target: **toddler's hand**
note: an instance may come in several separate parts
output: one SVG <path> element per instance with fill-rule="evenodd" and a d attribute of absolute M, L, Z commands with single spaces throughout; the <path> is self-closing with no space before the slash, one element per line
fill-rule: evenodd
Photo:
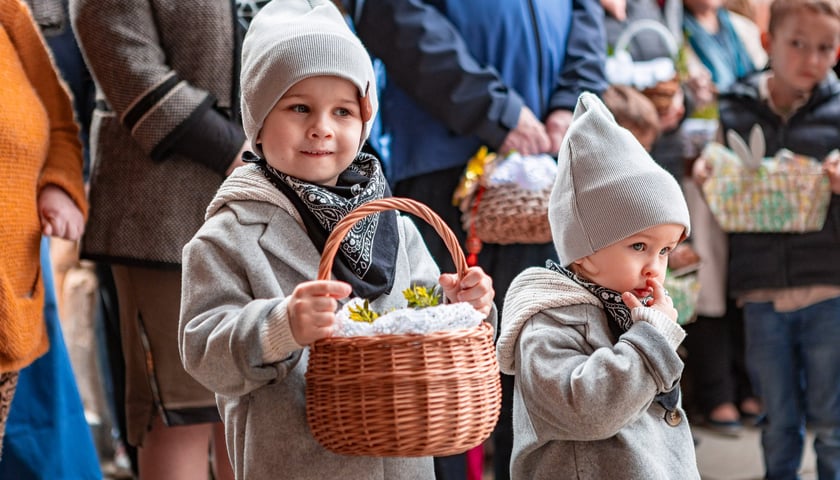
<path fill-rule="evenodd" d="M 75 241 L 80 239 L 84 230 L 84 217 L 81 211 L 69 195 L 60 187 L 53 185 L 46 185 L 38 195 L 38 210 L 41 223 L 42 233 L 47 236 L 53 236 Z"/>
<path fill-rule="evenodd" d="M 317 340 L 331 336 L 335 319 L 335 313 L 338 307 L 337 299 L 341 299 L 349 296 L 352 290 L 348 283 L 331 280 L 317 280 L 301 283 L 295 288 L 290 297 L 287 308 L 292 336 L 297 344 L 305 346 Z"/>
<path fill-rule="evenodd" d="M 442 274 L 439 278 L 439 282 L 446 298 L 454 302 L 466 302 L 470 304 L 478 311 L 486 316 L 491 312 L 495 292 L 492 285 L 492 279 L 479 267 L 470 267 L 459 283 L 457 274 Z"/>
<path fill-rule="evenodd" d="M 673 302 L 670 296 L 668 296 L 663 286 L 658 280 L 652 279 L 648 279 L 647 284 L 652 290 L 652 299 L 646 306 L 643 302 L 630 292 L 623 292 L 622 299 L 627 306 L 631 309 L 642 306 L 653 308 L 663 313 L 674 321 L 678 319 L 678 312 L 673 306 Z"/>
<path fill-rule="evenodd" d="M 835 194 L 840 194 L 840 154 L 835 154 L 826 158 L 823 164 L 823 170 L 829 177 L 831 192 Z"/>

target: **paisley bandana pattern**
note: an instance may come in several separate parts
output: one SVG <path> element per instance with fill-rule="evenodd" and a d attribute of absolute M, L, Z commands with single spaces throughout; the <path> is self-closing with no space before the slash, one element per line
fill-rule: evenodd
<path fill-rule="evenodd" d="M 365 188 L 355 183 L 351 189 L 356 189 L 356 195 L 350 198 L 345 198 L 321 186 L 306 182 L 278 171 L 266 163 L 266 168 L 291 187 L 323 228 L 328 231 L 332 231 L 336 224 L 351 211 L 368 201 L 383 197 L 385 190 L 384 176 L 380 175 L 378 162 L 367 161 L 363 162 L 354 162 L 348 169 L 370 179 Z M 349 261 L 353 272 L 360 277 L 364 277 L 371 265 L 375 233 L 379 222 L 380 214 L 373 214 L 357 222 L 341 243 L 340 251 Z"/>
<path fill-rule="evenodd" d="M 259 164 L 267 179 L 290 199 L 302 217 L 308 234 L 318 249 L 322 252 L 327 238 L 338 222 L 354 209 L 369 201 L 390 196 L 390 191 L 378 160 L 372 155 L 361 153 L 347 169 L 340 175 L 336 186 L 317 185 L 286 174 L 277 170 L 260 158 L 245 160 Z M 395 212 L 387 211 L 370 215 L 356 222 L 341 242 L 333 266 L 335 277 L 351 284 L 356 295 L 362 298 L 375 298 L 384 293 L 389 293 L 393 282 L 399 239 Z"/>
<path fill-rule="evenodd" d="M 624 304 L 620 293 L 589 281 L 553 261 L 549 260 L 545 266 L 549 269 L 561 273 L 588 290 L 599 299 L 602 303 L 608 319 L 618 325 L 622 332 L 627 331 L 633 324 L 629 307 Z"/>

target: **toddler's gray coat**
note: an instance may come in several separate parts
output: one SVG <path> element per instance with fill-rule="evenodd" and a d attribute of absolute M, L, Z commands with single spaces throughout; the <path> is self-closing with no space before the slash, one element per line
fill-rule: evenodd
<path fill-rule="evenodd" d="M 513 415 L 514 437 L 511 471 L 513 479 L 670 480 L 699 479 L 692 436 L 682 407 L 669 413 L 654 400 L 655 395 L 676 388 L 684 366 L 675 350 L 684 335 L 679 327 L 668 319 L 666 324 L 632 311 L 634 325 L 616 340 L 611 332 L 601 302 L 587 290 L 561 274 L 544 268 L 529 268 L 515 279 L 506 295 L 497 350 L 502 371 L 515 376 Z"/>

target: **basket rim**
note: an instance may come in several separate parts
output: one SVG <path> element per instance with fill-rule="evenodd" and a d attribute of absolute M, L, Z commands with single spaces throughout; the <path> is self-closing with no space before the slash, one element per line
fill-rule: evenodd
<path fill-rule="evenodd" d="M 347 337 L 337 337 L 333 336 L 320 339 L 309 345 L 310 351 L 316 351 L 320 348 L 342 348 L 346 347 L 361 348 L 371 345 L 390 343 L 397 345 L 407 343 L 436 343 L 474 337 L 479 337 L 494 333 L 492 325 L 485 321 L 473 327 L 436 331 L 423 334 L 419 333 L 393 334 L 366 335 Z"/>

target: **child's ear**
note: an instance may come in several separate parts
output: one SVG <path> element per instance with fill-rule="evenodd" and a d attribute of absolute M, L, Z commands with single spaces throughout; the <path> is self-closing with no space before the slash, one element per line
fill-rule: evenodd
<path fill-rule="evenodd" d="M 591 261 L 589 256 L 573 261 L 569 268 L 573 271 L 578 274 L 583 274 L 584 277 L 590 277 L 599 273 L 597 268 Z"/>
<path fill-rule="evenodd" d="M 769 55 L 770 51 L 770 46 L 771 40 L 770 33 L 766 31 L 762 31 L 760 37 L 762 46 Z"/>
<path fill-rule="evenodd" d="M 370 99 L 369 90 L 370 85 L 368 83 L 365 90 L 365 95 L 359 99 L 360 105 L 360 112 L 363 123 L 370 120 L 372 116 L 372 107 Z"/>

